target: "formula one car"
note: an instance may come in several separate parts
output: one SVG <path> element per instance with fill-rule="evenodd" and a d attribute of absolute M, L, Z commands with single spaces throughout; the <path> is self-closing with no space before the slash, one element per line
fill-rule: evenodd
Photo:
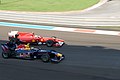
<path fill-rule="evenodd" d="M 24 32 L 12 31 L 8 33 L 9 39 L 10 39 L 14 38 L 16 34 L 20 35 L 18 37 L 22 42 L 27 43 L 36 43 L 40 45 L 43 44 L 47 45 L 49 47 L 56 46 L 57 47 L 61 47 L 65 44 L 64 40 L 56 38 L 55 36 L 49 37 L 44 37 L 36 35 L 34 33 Z"/>
<path fill-rule="evenodd" d="M 54 50 L 47 50 L 43 49 L 33 48 L 32 47 L 30 48 L 27 43 L 27 45 L 22 44 L 17 47 L 14 51 L 10 51 L 10 49 L 8 45 L 9 44 L 1 44 L 2 50 L 2 57 L 6 59 L 10 58 L 14 58 L 29 59 L 33 60 L 36 59 L 40 59 L 44 62 L 49 62 L 49 61 L 53 62 L 57 62 L 57 63 L 64 59 L 66 57 L 64 55 Z M 25 47 L 26 46 L 28 47 Z"/>

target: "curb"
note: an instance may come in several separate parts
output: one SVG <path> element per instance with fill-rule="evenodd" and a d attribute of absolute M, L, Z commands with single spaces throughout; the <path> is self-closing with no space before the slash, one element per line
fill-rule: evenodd
<path fill-rule="evenodd" d="M 107 35 L 120 36 L 120 32 L 118 31 L 113 31 L 101 30 L 87 29 L 73 28 L 60 27 L 57 27 L 53 28 L 53 30 L 60 31 L 72 32 L 83 33 L 96 34 Z"/>
<path fill-rule="evenodd" d="M 0 22 L 0 26 L 9 27 L 14 27 L 23 28 L 36 29 L 49 30 L 59 31 L 70 32 L 83 33 L 96 34 L 109 35 L 120 36 L 120 32 L 118 31 L 114 31 L 100 30 L 88 29 L 74 28 L 60 27 L 52 26 L 48 26 L 36 25 L 26 24 L 14 23 L 4 22 Z"/>

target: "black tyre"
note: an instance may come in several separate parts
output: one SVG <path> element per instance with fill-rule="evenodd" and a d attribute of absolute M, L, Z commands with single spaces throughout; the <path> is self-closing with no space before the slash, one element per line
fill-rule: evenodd
<path fill-rule="evenodd" d="M 47 39 L 46 44 L 48 47 L 52 47 L 54 43 L 54 41 L 52 40 L 48 40 Z"/>
<path fill-rule="evenodd" d="M 50 56 L 46 53 L 47 54 L 42 54 L 41 59 L 43 62 L 49 62 L 50 58 Z"/>
<path fill-rule="evenodd" d="M 4 59 L 8 59 L 10 57 L 8 53 L 6 53 L 2 52 L 2 56 Z"/>
<path fill-rule="evenodd" d="M 36 55 L 30 54 L 30 58 L 28 59 L 32 60 L 35 60 L 37 58 Z"/>
<path fill-rule="evenodd" d="M 65 56 L 63 55 L 62 56 L 65 60 Z"/>

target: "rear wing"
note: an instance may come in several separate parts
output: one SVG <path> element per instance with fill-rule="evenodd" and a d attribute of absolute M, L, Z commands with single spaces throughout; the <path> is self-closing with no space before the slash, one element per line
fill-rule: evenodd
<path fill-rule="evenodd" d="M 12 32 L 8 32 L 8 36 L 11 37 L 15 37 L 15 35 L 19 32 L 17 31 L 10 31 Z"/>
<path fill-rule="evenodd" d="M 4 52 L 8 51 L 9 49 L 7 45 L 8 44 L 1 44 L 1 47 Z"/>

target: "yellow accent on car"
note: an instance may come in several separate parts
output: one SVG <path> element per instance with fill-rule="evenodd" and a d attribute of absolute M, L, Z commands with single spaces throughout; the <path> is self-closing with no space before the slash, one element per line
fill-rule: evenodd
<path fill-rule="evenodd" d="M 25 50 L 30 50 L 30 43 L 27 43 L 27 45 L 25 45 Z"/>
<path fill-rule="evenodd" d="M 62 57 L 62 54 L 58 53 L 57 55 L 58 57 Z"/>
<path fill-rule="evenodd" d="M 25 50 L 30 50 L 30 48 L 25 48 Z"/>
<path fill-rule="evenodd" d="M 35 42 L 34 38 L 32 41 L 33 42 Z"/>
<path fill-rule="evenodd" d="M 43 39 L 40 40 L 43 41 Z"/>

